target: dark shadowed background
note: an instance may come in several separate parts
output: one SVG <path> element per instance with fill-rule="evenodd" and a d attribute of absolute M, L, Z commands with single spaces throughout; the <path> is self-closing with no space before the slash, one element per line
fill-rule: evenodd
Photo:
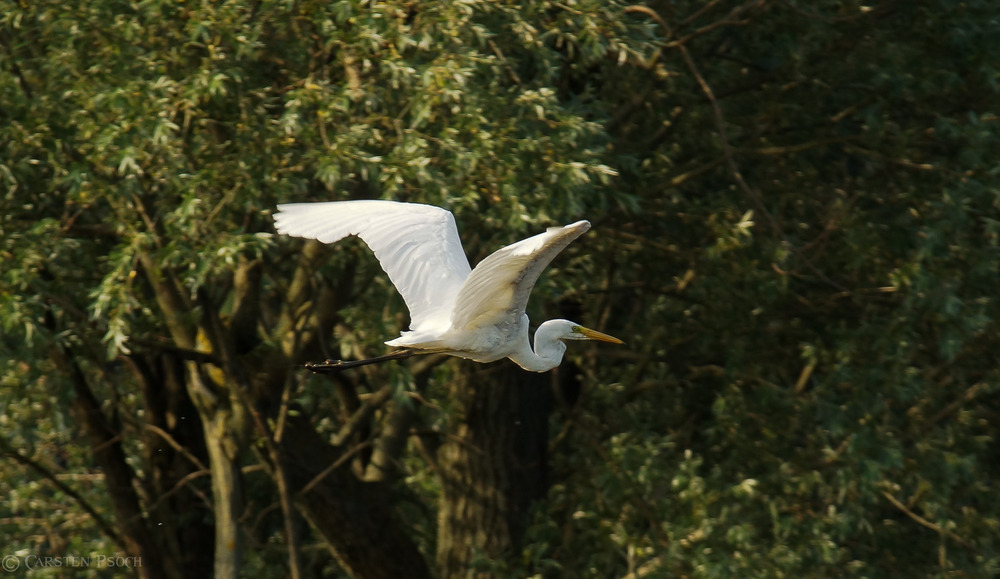
<path fill-rule="evenodd" d="M 0 0 L 0 549 L 22 567 L 43 557 L 141 556 L 117 573 L 151 577 L 608 577 L 987 577 L 1000 572 L 998 301 L 1000 250 L 1000 6 L 988 1 L 675 1 L 633 5 L 610 1 L 102 0 Z M 564 316 L 626 340 L 625 346 L 572 343 L 563 366 L 546 375 L 527 374 L 506 361 L 490 365 L 426 357 L 314 377 L 302 362 L 379 355 L 409 320 L 404 306 L 368 249 L 354 239 L 331 247 L 274 235 L 271 217 L 276 203 L 379 197 L 434 204 L 453 210 L 473 264 L 499 247 L 559 224 L 589 218 L 594 228 L 558 257 L 536 287 L 528 309 L 533 323 Z"/>

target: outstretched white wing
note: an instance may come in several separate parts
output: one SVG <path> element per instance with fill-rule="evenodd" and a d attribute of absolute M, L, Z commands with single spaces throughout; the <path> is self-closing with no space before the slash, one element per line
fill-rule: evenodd
<path fill-rule="evenodd" d="M 277 205 L 279 212 L 274 215 L 276 229 L 279 233 L 333 243 L 349 235 L 357 235 L 373 250 L 383 269 L 405 301 L 411 316 L 411 329 L 416 330 L 424 326 L 447 326 L 455 301 L 471 269 L 465 255 L 453 216 L 449 211 L 433 206 L 378 200 L 290 204 Z"/>
<path fill-rule="evenodd" d="M 500 249 L 480 262 L 465 281 L 456 299 L 451 321 L 455 329 L 469 329 L 518 322 L 525 311 L 529 296 L 538 277 L 559 252 L 590 228 L 589 221 L 581 221 L 562 227 L 550 228 L 545 232 Z"/>

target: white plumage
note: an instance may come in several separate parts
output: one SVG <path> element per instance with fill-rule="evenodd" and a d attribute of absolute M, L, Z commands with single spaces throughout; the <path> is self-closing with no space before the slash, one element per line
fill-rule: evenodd
<path fill-rule="evenodd" d="M 550 320 L 536 330 L 534 353 L 528 343 L 527 299 L 539 275 L 558 253 L 591 227 L 586 220 L 550 230 L 497 250 L 472 269 L 464 253 L 453 215 L 445 209 L 427 205 L 375 200 L 351 201 L 279 205 L 274 218 L 278 233 L 333 243 L 349 235 L 357 235 L 371 248 L 408 307 L 411 317 L 410 330 L 386 344 L 423 353 L 441 352 L 485 363 L 508 357 L 527 370 L 543 372 L 559 365 L 566 347 L 562 340 L 590 339 L 621 344 L 618 339 L 565 320 Z"/>

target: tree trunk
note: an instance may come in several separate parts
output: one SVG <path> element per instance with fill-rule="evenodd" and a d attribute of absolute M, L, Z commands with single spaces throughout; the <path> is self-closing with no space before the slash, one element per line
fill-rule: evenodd
<path fill-rule="evenodd" d="M 120 537 L 126 549 L 126 556 L 142 561 L 136 567 L 139 576 L 145 578 L 157 578 L 164 577 L 162 552 L 150 532 L 134 487 L 135 475 L 127 461 L 120 434 L 107 420 L 82 371 L 75 361 L 72 352 L 56 347 L 56 360 L 70 375 L 74 388 L 73 412 L 87 434 L 95 458 L 104 474 L 110 499 L 118 524 Z"/>
<path fill-rule="evenodd" d="M 441 579 L 470 577 L 469 572 L 477 558 L 495 559 L 516 556 L 526 525 L 531 504 L 546 493 L 547 448 L 548 440 L 547 422 L 551 404 L 551 375 L 525 372 L 507 361 L 484 368 L 470 363 L 452 393 L 463 407 L 464 419 L 452 433 L 456 436 L 443 444 L 438 454 L 443 490 L 439 516 L 437 566 Z M 489 572 L 478 572 L 474 577 L 490 577 Z"/>
<path fill-rule="evenodd" d="M 131 367 L 141 387 L 147 424 L 142 433 L 141 442 L 146 464 L 143 483 L 152 503 L 146 507 L 150 527 L 163 546 L 165 574 L 170 577 L 180 578 L 196 575 L 213 566 L 214 527 L 211 522 L 212 506 L 210 499 L 198 490 L 198 484 L 188 484 L 179 489 L 175 488 L 181 480 L 207 469 L 208 457 L 203 429 L 196 410 L 187 393 L 185 363 L 169 355 L 144 355 L 134 354 L 122 357 Z M 178 445 L 183 451 L 171 445 Z"/>
<path fill-rule="evenodd" d="M 188 389 L 200 416 L 205 434 L 205 443 L 209 457 L 214 513 L 215 537 L 214 578 L 235 578 L 239 576 L 242 559 L 242 541 L 238 521 L 242 508 L 242 489 L 238 457 L 241 445 L 236 434 L 240 427 L 235 424 L 233 402 L 227 397 L 228 391 L 217 389 L 213 392 L 207 386 L 207 379 L 195 364 L 189 362 Z"/>
<path fill-rule="evenodd" d="M 331 446 L 317 434 L 304 412 L 297 411 L 295 416 L 289 415 L 281 440 L 280 450 L 284 457 L 289 490 L 295 498 L 297 508 L 329 546 L 332 553 L 352 577 L 367 579 L 430 579 L 431 573 L 426 561 L 407 532 L 397 520 L 393 509 L 391 488 L 384 484 L 362 481 L 352 471 L 344 451 L 350 450 Z M 335 468 L 328 469 L 339 462 L 343 463 Z"/>

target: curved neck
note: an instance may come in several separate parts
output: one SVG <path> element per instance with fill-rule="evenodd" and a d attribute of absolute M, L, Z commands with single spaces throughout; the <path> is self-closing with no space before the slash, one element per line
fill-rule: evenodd
<path fill-rule="evenodd" d="M 565 343 L 551 334 L 551 328 L 546 328 L 546 324 L 542 324 L 536 331 L 534 338 L 534 351 L 529 347 L 526 335 L 517 351 L 508 357 L 525 370 L 536 372 L 545 372 L 558 366 L 561 362 L 566 349 Z"/>

